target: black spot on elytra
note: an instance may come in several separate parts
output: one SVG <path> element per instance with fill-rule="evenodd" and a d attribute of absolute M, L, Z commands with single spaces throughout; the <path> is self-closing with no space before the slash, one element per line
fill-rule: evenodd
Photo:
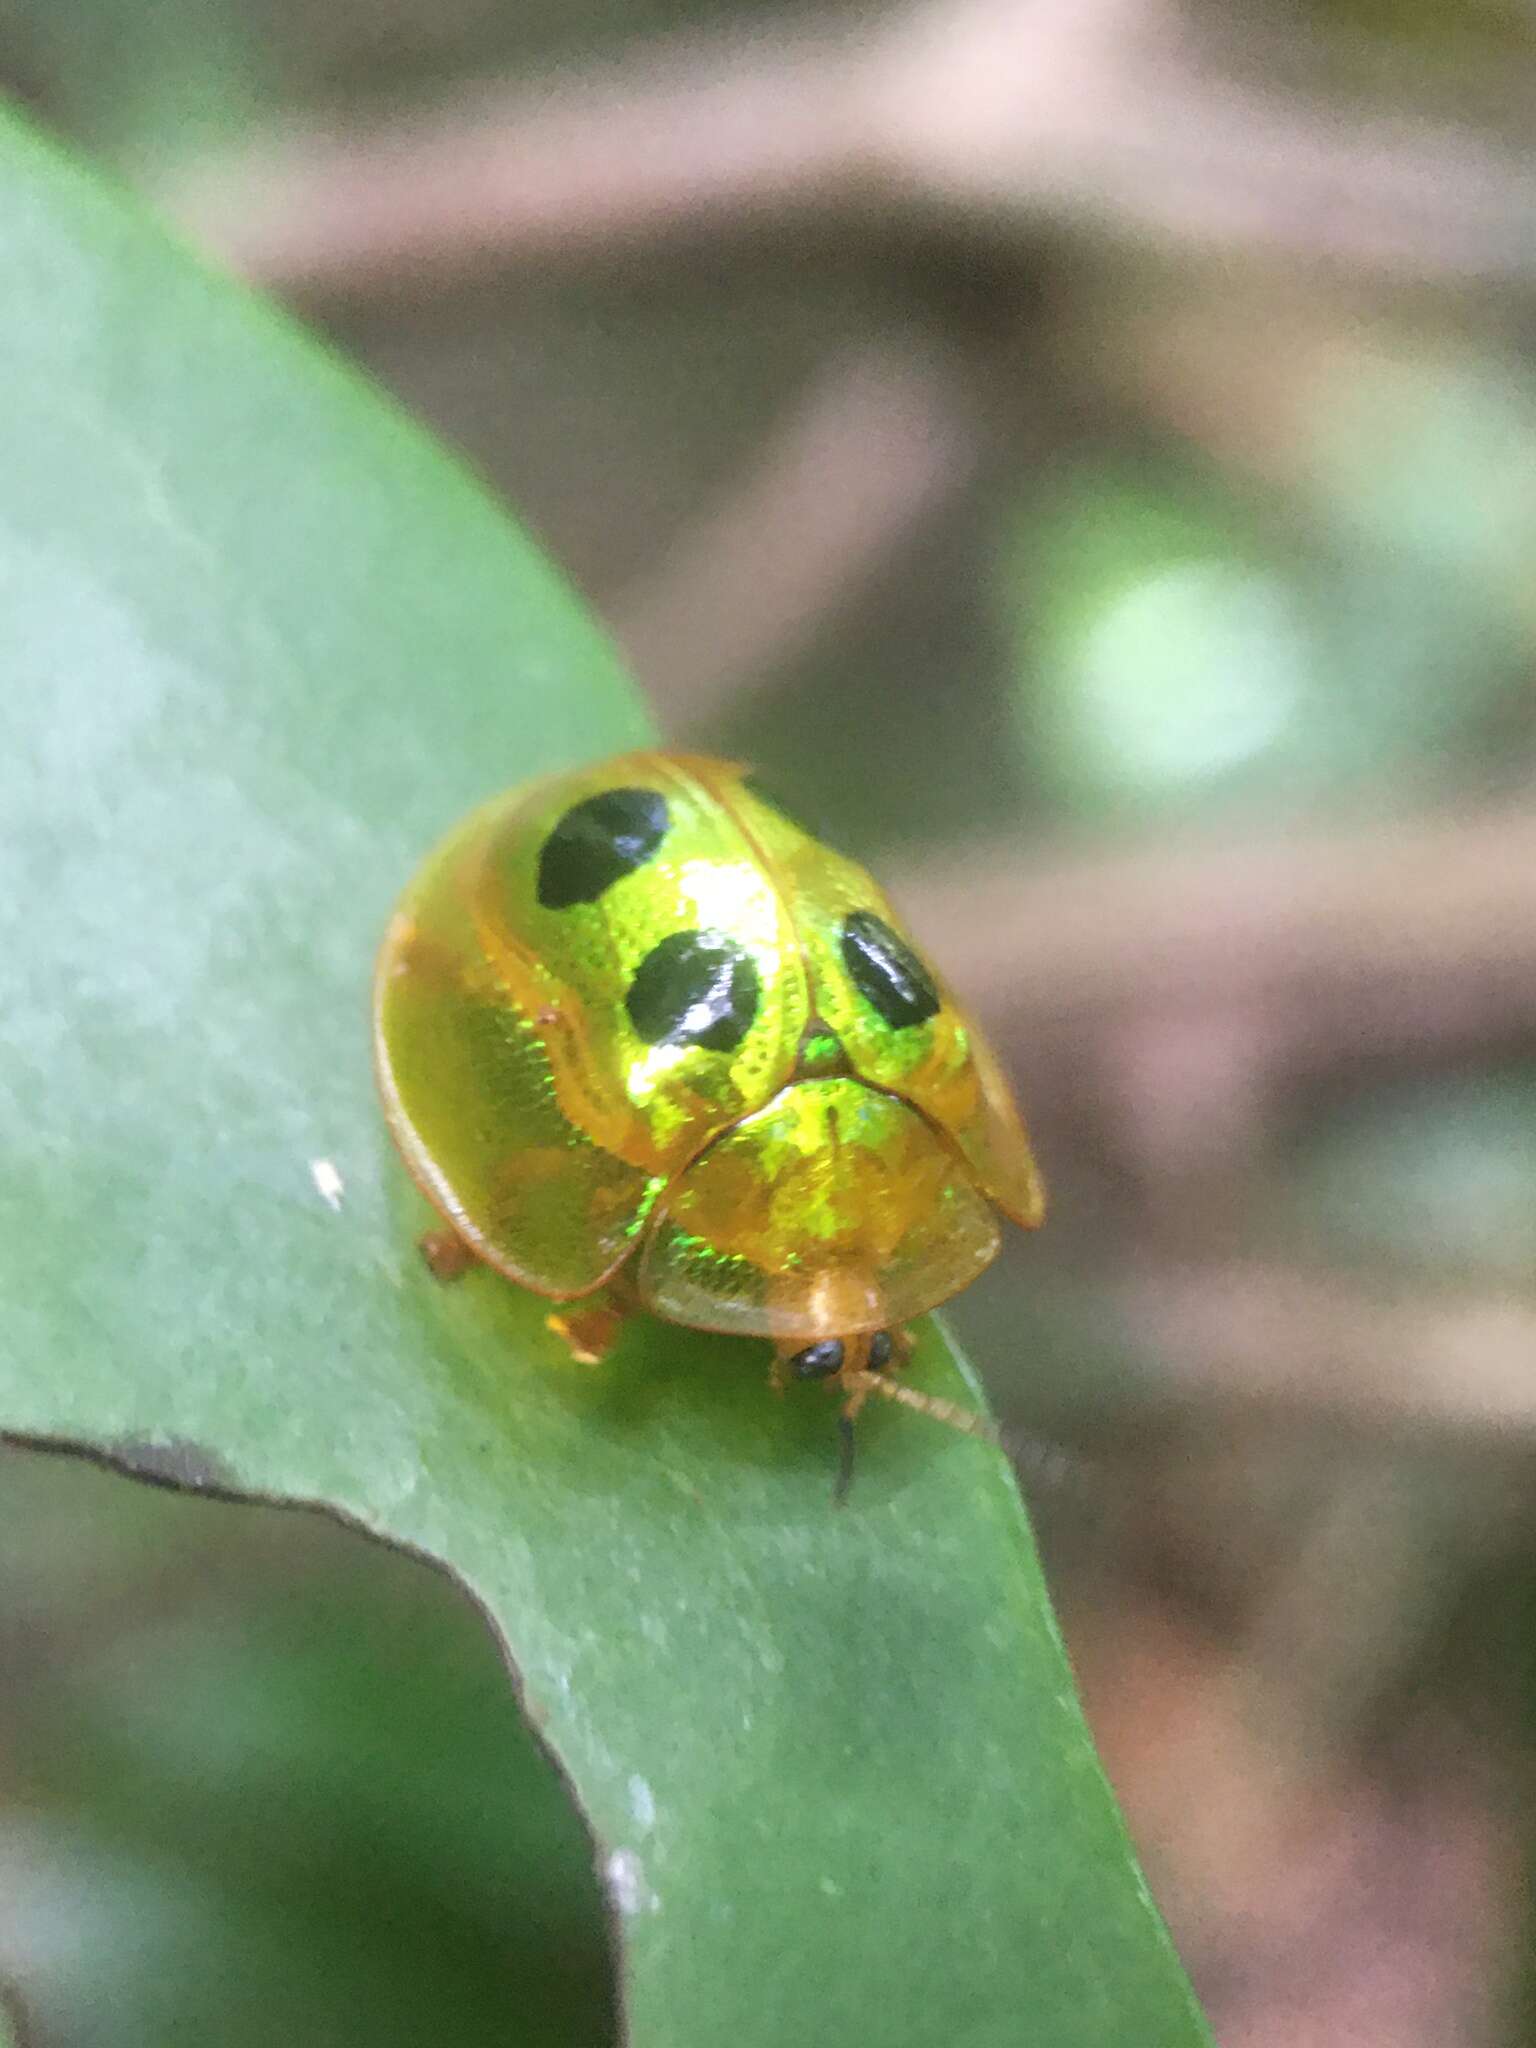
<path fill-rule="evenodd" d="M 626 999 L 626 1008 L 637 1033 L 647 1044 L 698 1045 L 711 1050 L 730 1051 L 738 1045 L 754 1021 L 761 987 L 756 965 L 745 949 L 725 935 L 711 931 L 684 931 L 661 940 L 640 962 Z"/>
<path fill-rule="evenodd" d="M 669 828 L 670 816 L 664 796 L 652 789 L 622 786 L 582 800 L 566 811 L 553 828 L 540 851 L 536 895 L 542 907 L 558 910 L 597 900 L 611 885 L 644 864 L 654 854 Z"/>
<path fill-rule="evenodd" d="M 844 961 L 854 985 L 886 1023 L 896 1028 L 919 1024 L 936 1014 L 941 1006 L 940 995 L 926 967 L 891 927 L 871 912 L 855 911 L 844 920 L 841 944 Z"/>

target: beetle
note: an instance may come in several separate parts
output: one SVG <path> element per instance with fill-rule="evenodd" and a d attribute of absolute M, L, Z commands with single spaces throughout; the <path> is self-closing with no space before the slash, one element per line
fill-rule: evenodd
<path fill-rule="evenodd" d="M 875 1392 L 980 1434 L 977 1417 L 894 1379 L 910 1348 L 903 1325 L 965 1288 L 997 1255 L 1000 1213 L 1028 1229 L 1043 1219 L 1042 1184 L 1011 1091 L 987 1042 L 911 943 L 869 873 L 815 838 L 755 786 L 740 763 L 646 750 L 510 790 L 470 815 L 426 861 L 388 924 L 374 984 L 374 1053 L 387 1123 L 410 1171 L 445 1223 L 422 1247 L 443 1278 L 478 1260 L 559 1306 L 547 1320 L 580 1360 L 597 1362 L 636 1309 L 688 1326 L 772 1340 L 772 1384 L 821 1379 L 839 1391 L 845 1489 L 858 1410 Z"/>

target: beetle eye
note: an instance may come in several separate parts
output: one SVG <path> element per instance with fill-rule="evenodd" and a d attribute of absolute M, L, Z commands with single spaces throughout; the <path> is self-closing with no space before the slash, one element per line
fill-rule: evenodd
<path fill-rule="evenodd" d="M 789 1362 L 789 1369 L 796 1378 L 815 1379 L 831 1376 L 842 1369 L 845 1354 L 843 1342 L 838 1339 L 828 1339 L 809 1346 L 793 1356 Z"/>
<path fill-rule="evenodd" d="M 889 1331 L 879 1331 L 870 1338 L 867 1356 L 868 1370 L 881 1371 L 890 1365 L 894 1351 L 893 1339 Z"/>

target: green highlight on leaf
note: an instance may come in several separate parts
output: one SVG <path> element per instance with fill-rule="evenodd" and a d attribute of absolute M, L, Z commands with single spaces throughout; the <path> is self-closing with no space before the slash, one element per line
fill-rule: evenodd
<path fill-rule="evenodd" d="M 414 1254 L 415 1198 L 402 1188 L 372 1093 L 366 1026 L 370 960 L 392 902 L 420 855 L 498 785 L 645 739 L 647 722 L 605 645 L 558 581 L 474 482 L 377 396 L 272 313 L 205 271 L 18 122 L 0 127 L 0 701 L 0 955 L 7 963 L 0 1017 L 0 1428 L 29 1439 L 204 1460 L 236 1492 L 319 1503 L 450 1568 L 504 1639 L 525 1709 L 580 1802 L 613 1912 L 627 2039 L 646 2048 L 879 2040 L 883 2047 L 1191 2048 L 1208 2037 L 1135 1865 L 1081 1720 L 1012 1477 L 992 1449 L 893 1410 L 869 1416 L 853 1498 L 834 1513 L 832 1411 L 815 1386 L 771 1398 L 762 1348 L 642 1322 L 601 1370 L 574 1367 L 544 1327 L 544 1309 L 486 1272 L 441 1288 Z M 935 1326 L 923 1332 L 914 1379 L 948 1398 L 977 1398 L 967 1370 Z"/>

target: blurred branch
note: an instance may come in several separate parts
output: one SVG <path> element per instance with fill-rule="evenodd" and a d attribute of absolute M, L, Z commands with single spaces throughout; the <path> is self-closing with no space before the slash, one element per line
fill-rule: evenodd
<path fill-rule="evenodd" d="M 1252 1261 L 1202 1266 L 1154 1266 L 1119 1285 L 1119 1308 L 1140 1337 L 1157 1350 L 1173 1391 L 1190 1396 L 1260 1404 L 1388 1427 L 1438 1426 L 1490 1436 L 1536 1432 L 1536 1300 L 1516 1295 L 1457 1296 L 1399 1287 L 1387 1294 L 1345 1278 Z"/>
<path fill-rule="evenodd" d="M 983 1011 L 1022 1038 L 1079 1046 L 1085 1029 L 1151 1013 L 1179 1016 L 1213 1011 L 1263 1020 L 1256 1037 L 1271 1058 L 1494 1039 L 1536 1028 L 1536 815 L 1502 809 L 1469 818 L 1412 821 L 1371 831 L 1235 845 L 1211 838 L 1065 863 L 1023 857 L 1016 846 L 967 848 L 947 874 L 932 863 L 892 888 L 918 932 L 929 934 L 945 969 Z"/>
<path fill-rule="evenodd" d="M 1536 279 L 1536 155 L 1489 141 L 1473 127 L 1378 119 L 1224 78 L 1193 44 L 1174 5 L 1154 0 L 933 0 L 927 6 L 813 37 L 790 21 L 732 38 L 644 46 L 610 71 L 516 88 L 362 133 L 290 126 L 231 158 L 189 167 L 160 196 L 193 232 L 251 278 L 283 290 L 358 291 L 421 272 L 612 250 L 661 235 L 754 225 L 808 207 L 956 207 L 992 222 L 1064 225 L 1203 250 L 1256 249 L 1410 280 Z"/>
<path fill-rule="evenodd" d="M 846 64 L 834 46 L 756 33 L 738 42 L 642 48 L 614 70 L 469 97 L 440 113 L 419 113 L 364 133 L 288 124 L 236 154 L 186 168 L 158 194 L 168 210 L 240 272 L 275 289 L 333 292 L 375 288 L 403 277 L 612 249 L 682 230 L 697 233 L 731 220 L 748 223 L 832 195 L 849 171 L 843 116 L 849 89 Z"/>
<path fill-rule="evenodd" d="M 713 505 L 676 540 L 661 564 L 617 603 L 613 625 L 640 681 L 650 685 L 675 736 L 705 725 L 722 704 L 808 644 L 823 623 L 927 516 L 961 490 L 975 472 L 981 433 L 963 382 L 927 349 L 892 342 L 850 349 L 825 367 L 800 404 L 777 427 L 724 503 Z"/>

